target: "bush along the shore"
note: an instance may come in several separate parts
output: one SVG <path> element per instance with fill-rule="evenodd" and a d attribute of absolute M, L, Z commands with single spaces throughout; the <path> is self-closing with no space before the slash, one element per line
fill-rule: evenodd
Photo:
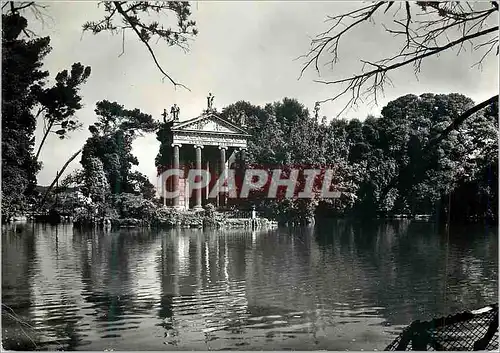
<path fill-rule="evenodd" d="M 113 197 L 111 204 L 96 203 L 89 199 L 83 201 L 74 208 L 74 225 L 81 228 L 96 227 L 130 228 L 141 227 L 172 228 L 177 227 L 186 228 L 266 228 L 275 224 L 266 218 L 261 218 L 253 220 L 248 218 L 228 218 L 224 213 L 216 211 L 214 205 L 210 204 L 206 205 L 203 210 L 181 210 L 169 207 L 165 207 L 154 202 L 143 198 L 139 195 L 128 194 L 124 193 Z"/>
<path fill-rule="evenodd" d="M 203 226 L 209 228 L 223 228 L 226 222 L 226 218 L 223 213 L 217 212 L 216 213 L 215 206 L 212 204 L 208 204 L 204 207 L 203 218 Z"/>
<path fill-rule="evenodd" d="M 172 227 L 195 228 L 199 228 L 203 227 L 203 211 L 192 211 L 194 210 L 183 211 L 165 207 L 159 207 L 155 212 L 153 216 L 152 225 L 158 227 Z"/>
<path fill-rule="evenodd" d="M 267 219 L 273 219 L 282 225 L 304 225 L 314 223 L 314 212 L 316 208 L 317 202 L 316 200 L 302 199 L 297 199 L 293 200 L 289 199 L 285 199 L 281 200 L 263 200 L 259 203 L 258 208 L 262 216 Z"/>
<path fill-rule="evenodd" d="M 74 224 L 81 227 L 94 226 L 131 227 L 138 227 L 149 226 L 153 219 L 157 206 L 152 200 L 144 199 L 141 195 L 137 195 L 126 193 L 115 195 L 106 202 L 93 202 L 91 198 L 87 198 L 75 206 L 73 220 Z"/>
<path fill-rule="evenodd" d="M 227 218 L 224 213 L 216 211 L 214 205 L 208 203 L 203 210 L 196 211 L 192 210 L 178 210 L 171 208 L 161 207 L 156 210 L 152 224 L 153 226 L 160 227 L 202 228 L 233 228 L 265 228 L 277 225 L 266 218 L 251 219 L 247 218 Z"/>
<path fill-rule="evenodd" d="M 223 213 L 217 212 L 212 204 L 207 204 L 203 210 L 180 210 L 172 208 L 161 207 L 156 210 L 152 224 L 157 227 L 171 227 L 194 228 L 223 228 L 226 223 L 226 218 Z"/>

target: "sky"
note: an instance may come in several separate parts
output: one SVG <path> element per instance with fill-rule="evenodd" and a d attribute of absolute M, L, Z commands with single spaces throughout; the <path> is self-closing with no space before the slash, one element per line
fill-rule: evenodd
<path fill-rule="evenodd" d="M 210 91 L 215 95 L 214 105 L 219 111 L 224 107 L 241 99 L 256 105 L 262 105 L 288 97 L 297 99 L 313 112 L 314 102 L 335 96 L 340 87 L 318 83 L 312 80 L 340 78 L 358 73 L 362 65 L 360 60 L 381 59 L 401 48 L 401 40 L 386 33 L 380 25 L 367 23 L 362 30 L 354 31 L 340 43 L 339 62 L 333 70 L 325 66 L 320 77 L 311 69 L 298 79 L 304 60 L 296 58 L 308 52 L 312 37 L 328 29 L 327 16 L 347 12 L 363 4 L 359 2 L 281 2 L 277 1 L 233 2 L 200 1 L 191 3 L 192 19 L 196 21 L 199 33 L 190 44 L 189 53 L 154 40 L 152 46 L 160 63 L 175 80 L 187 86 L 191 91 L 173 87 L 159 72 L 146 49 L 130 31 L 125 33 L 124 52 L 122 56 L 122 35 L 82 33 L 82 26 L 86 21 L 102 19 L 104 12 L 97 2 L 81 1 L 47 3 L 46 17 L 43 23 L 29 17 L 31 28 L 39 35 L 50 36 L 53 50 L 44 61 L 44 67 L 54 76 L 59 71 L 70 68 L 75 61 L 92 68 L 92 75 L 81 91 L 84 107 L 76 115 L 84 125 L 83 129 L 72 134 L 70 139 L 61 141 L 55 136 L 49 137 L 41 152 L 43 167 L 38 176 L 38 185 L 48 185 L 68 158 L 82 146 L 90 135 L 87 127 L 96 121 L 94 110 L 96 102 L 103 100 L 115 101 L 130 109 L 137 108 L 159 120 L 164 109 L 168 111 L 175 102 L 180 108 L 180 121 L 199 115 L 206 106 L 206 97 Z M 477 101 L 482 101 L 498 93 L 498 59 L 492 54 L 484 63 L 482 69 L 470 68 L 481 56 L 469 50 L 459 56 L 451 52 L 423 62 L 421 73 L 416 77 L 411 67 L 399 70 L 390 75 L 394 85 L 387 87 L 378 105 L 361 105 L 344 113 L 341 117 L 363 119 L 369 114 L 378 115 L 384 104 L 405 94 L 440 93 L 461 93 Z M 135 140 L 133 150 L 140 163 L 136 169 L 148 176 L 153 184 L 158 185 L 154 163 L 159 147 L 156 135 L 152 134 Z M 321 104 L 320 116 L 335 117 L 344 106 L 345 100 Z M 66 170 L 65 175 L 79 167 L 79 156 Z M 43 126 L 39 124 L 36 137 L 39 142 Z"/>

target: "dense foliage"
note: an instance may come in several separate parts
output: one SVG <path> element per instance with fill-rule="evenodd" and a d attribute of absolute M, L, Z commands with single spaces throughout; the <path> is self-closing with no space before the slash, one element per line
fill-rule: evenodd
<path fill-rule="evenodd" d="M 475 105 L 472 100 L 460 94 L 439 95 L 424 94 L 403 96 L 387 104 L 377 118 L 371 116 L 362 121 L 337 119 L 319 121 L 297 100 L 288 98 L 260 107 L 240 100 L 221 111 L 224 118 L 236 120 L 244 112 L 250 137 L 246 165 L 290 168 L 335 167 L 335 182 L 343 192 L 340 200 L 322 199 L 317 188 L 312 199 L 268 199 L 258 189 L 247 202 L 258 205 L 265 213 L 283 221 L 303 222 L 311 219 L 314 213 L 325 216 L 359 214 L 365 217 L 395 214 L 429 214 L 459 220 L 496 219 L 498 212 L 498 105 L 496 101 L 470 116 L 446 135 L 441 133 Z M 39 154 L 49 132 L 64 138 L 81 125 L 73 115 L 82 107 L 79 91 L 90 75 L 90 68 L 78 63 L 56 75 L 54 86 L 47 87 L 49 72 L 42 70 L 42 59 L 51 51 L 49 38 L 22 39 L 28 21 L 17 12 L 2 15 L 2 215 L 11 215 L 20 211 L 33 201 L 37 173 L 41 165 Z M 68 176 L 60 186 L 77 186 L 83 194 L 67 201 L 71 208 L 81 209 L 83 214 L 107 214 L 116 213 L 116 217 L 151 219 L 154 209 L 154 188 L 145 175 L 132 169 L 140 163 L 132 153 L 132 142 L 143 133 L 156 132 L 161 145 L 156 161 L 157 166 L 166 165 L 170 158 L 169 124 L 158 125 L 151 116 L 136 109 L 130 110 L 117 103 L 104 100 L 96 104 L 97 122 L 89 127 L 91 135 L 82 149 L 81 169 Z M 45 123 L 45 128 L 36 154 L 34 148 L 37 119 Z M 128 11 L 120 7 L 129 18 L 137 11 L 145 11 L 153 5 L 137 2 Z M 187 22 L 189 15 L 188 6 L 180 4 L 174 9 Z M 161 31 L 155 35 L 173 36 L 153 23 L 148 31 Z M 108 20 L 110 28 L 92 29 L 96 33 L 114 28 Z M 437 143 L 432 143 L 436 136 L 446 136 Z M 183 22 L 187 31 L 195 24 Z M 114 9 L 110 4 L 105 11 Z"/>
<path fill-rule="evenodd" d="M 303 105 L 291 99 L 267 105 L 263 108 L 244 102 L 238 102 L 224 109 L 223 115 L 230 119 L 242 110 L 248 117 L 248 128 L 251 134 L 247 164 L 335 166 L 337 184 L 344 191 L 340 201 L 313 199 L 308 203 L 303 200 L 266 200 L 262 197 L 251 201 L 272 212 L 279 218 L 295 221 L 306 221 L 315 210 L 329 216 L 333 214 L 361 214 L 364 218 L 379 215 L 402 214 L 410 215 L 421 214 L 444 215 L 459 219 L 497 218 L 498 182 L 498 140 L 498 106 L 495 104 L 472 116 L 437 145 L 430 145 L 429 141 L 449 126 L 453 119 L 475 104 L 472 100 L 460 94 L 439 95 L 424 94 L 403 96 L 387 104 L 379 118 L 369 117 L 363 121 L 334 119 L 327 125 L 324 118 L 321 122 L 311 117 Z"/>
<path fill-rule="evenodd" d="M 72 65 L 71 71 L 65 70 L 58 73 L 55 78 L 56 84 L 52 87 L 38 90 L 37 95 L 38 101 L 41 106 L 36 115 L 43 117 L 44 127 L 42 139 L 37 151 L 36 158 L 38 157 L 49 133 L 54 133 L 61 139 L 67 138 L 70 132 L 78 129 L 83 125 L 74 116 L 75 112 L 83 107 L 81 103 L 82 98 L 79 94 L 79 90 L 82 84 L 90 77 L 91 67 L 85 67 L 80 63 L 76 63 Z"/>
<path fill-rule="evenodd" d="M 79 88 L 90 75 L 90 68 L 78 63 L 73 64 L 71 72 L 64 70 L 56 75 L 54 87 L 46 87 L 49 72 L 42 70 L 42 60 L 51 50 L 49 37 L 27 40 L 23 38 L 23 34 L 27 29 L 28 21 L 16 12 L 2 15 L 2 160 L 2 197 L 3 215 L 8 216 L 25 208 L 31 202 L 36 183 L 36 175 L 40 168 L 39 153 L 49 132 L 54 132 L 62 138 L 80 125 L 72 115 L 81 108 Z M 39 118 L 44 120 L 45 124 L 44 134 L 39 145 L 38 152 L 34 154 L 36 125 Z"/>
<path fill-rule="evenodd" d="M 73 131 L 83 126 L 74 115 L 82 106 L 79 90 L 89 77 L 91 70 L 80 63 L 73 64 L 70 70 L 64 70 L 55 75 L 53 87 L 47 87 L 49 72 L 42 70 L 43 59 L 51 50 L 49 37 L 40 38 L 28 26 L 28 21 L 21 15 L 28 10 L 32 10 L 37 20 L 43 21 L 42 10 L 47 6 L 33 2 L 25 3 L 7 2 L 2 8 L 2 200 L 2 220 L 8 219 L 15 214 L 27 210 L 28 205 L 44 209 L 61 174 L 82 150 L 78 150 L 61 168 L 60 173 L 54 171 L 55 179 L 42 196 L 35 191 L 36 176 L 41 167 L 40 155 L 49 135 L 53 133 L 61 139 L 67 138 Z M 170 46 L 176 46 L 188 51 L 188 40 L 197 34 L 195 23 L 191 18 L 190 4 L 183 2 L 115 2 L 105 3 L 103 7 L 103 18 L 97 22 L 87 21 L 82 29 L 97 34 L 101 32 L 122 33 L 125 41 L 125 32 L 132 32 L 145 46 L 159 71 L 175 85 L 183 86 L 175 81 L 164 70 L 150 45 L 151 39 L 162 39 Z M 106 199 L 108 193 L 132 192 L 139 193 L 148 199 L 154 196 L 154 189 L 145 176 L 139 173 L 130 171 L 130 165 L 137 165 L 137 160 L 129 153 L 134 129 L 141 124 L 147 124 L 147 116 L 137 111 L 122 111 L 126 114 L 136 115 L 134 119 L 125 119 L 122 133 L 117 130 L 110 139 L 96 138 L 87 144 L 84 170 L 70 176 L 85 176 L 83 188 L 88 195 L 92 194 L 96 200 Z M 114 152 L 94 156 L 88 149 L 107 147 L 114 144 Z M 170 15 L 175 15 L 177 21 L 167 24 L 164 20 L 158 21 L 158 15 Z M 42 136 L 36 136 L 38 146 L 35 152 L 35 129 L 39 122 L 43 123 Z M 104 187 L 103 172 L 110 187 Z M 107 166 L 109 156 L 112 166 Z"/>
<path fill-rule="evenodd" d="M 83 168 L 87 173 L 94 169 L 97 174 L 103 174 L 109 186 L 109 192 L 113 194 L 125 193 L 144 193 L 146 197 L 151 198 L 153 187 L 146 177 L 137 172 L 132 172 L 132 167 L 138 165 L 140 161 L 131 153 L 133 140 L 144 132 L 152 132 L 156 130 L 157 124 L 150 115 L 142 113 L 138 109 L 130 110 L 115 102 L 101 101 L 96 104 L 97 122 L 89 127 L 92 136 L 87 141 L 82 152 L 81 163 Z M 94 168 L 96 159 L 101 162 L 102 167 L 98 169 Z M 91 185 L 93 176 L 88 175 L 86 179 Z M 92 195 L 91 189 L 87 188 L 87 194 Z"/>
<path fill-rule="evenodd" d="M 145 175 L 136 171 L 132 171 L 133 166 L 137 166 L 139 162 L 131 152 L 134 139 L 143 133 L 154 132 L 157 128 L 157 124 L 151 116 L 141 112 L 137 109 L 129 110 L 116 102 L 100 101 L 96 105 L 97 122 L 89 127 L 91 134 L 84 145 L 80 162 L 82 166 L 82 170 L 77 170 L 65 178 L 62 183 L 63 187 L 74 186 L 79 187 L 85 197 L 89 198 L 94 207 L 101 216 L 110 217 L 110 211 L 116 212 L 120 217 L 131 218 L 140 214 L 149 220 L 151 214 L 147 210 L 152 207 L 155 192 L 154 187 Z M 140 212 L 141 208 L 144 212 Z"/>
<path fill-rule="evenodd" d="M 2 172 L 2 208 L 4 214 L 16 212 L 22 206 L 26 195 L 36 186 L 36 174 L 40 167 L 33 156 L 34 144 L 34 134 L 36 126 L 36 120 L 32 110 L 36 103 L 35 87 L 43 84 L 49 73 L 41 70 L 42 60 L 50 51 L 49 38 L 41 38 L 29 41 L 18 39 L 27 24 L 26 19 L 18 15 L 7 16 L 3 14 L 2 19 Z"/>

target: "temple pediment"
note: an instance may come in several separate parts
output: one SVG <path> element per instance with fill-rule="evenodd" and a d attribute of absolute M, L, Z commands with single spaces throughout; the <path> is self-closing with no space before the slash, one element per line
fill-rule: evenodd
<path fill-rule="evenodd" d="M 209 133 L 235 134 L 239 134 L 248 135 L 247 131 L 240 127 L 228 121 L 213 113 L 205 114 L 195 118 L 182 122 L 175 124 L 172 129 L 173 132 L 186 132 Z"/>

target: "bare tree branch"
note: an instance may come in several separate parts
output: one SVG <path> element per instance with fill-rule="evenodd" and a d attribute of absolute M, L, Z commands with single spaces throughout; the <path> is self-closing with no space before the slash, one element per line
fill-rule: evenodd
<path fill-rule="evenodd" d="M 378 65 L 372 64 L 378 67 L 377 69 L 361 74 L 348 78 L 331 81 L 323 81 L 315 80 L 318 82 L 327 84 L 348 82 L 356 80 L 363 77 L 370 76 L 396 69 L 406 65 L 420 60 L 426 57 L 434 55 L 446 50 L 467 40 L 479 37 L 483 35 L 488 34 L 494 32 L 498 32 L 499 27 L 495 26 L 486 30 L 461 38 L 455 41 L 451 42 L 444 46 L 438 47 L 434 47 L 430 48 L 429 47 L 430 51 L 407 60 L 393 64 L 389 66 Z"/>
<path fill-rule="evenodd" d="M 416 6 L 405 0 L 399 7 L 404 4 L 405 14 L 403 19 L 394 18 L 392 22 L 399 28 L 389 28 L 383 23 L 381 24 L 387 33 L 404 37 L 404 41 L 397 53 L 375 62 L 366 60 L 360 60 L 363 65 L 358 74 L 334 80 L 314 80 L 320 83 L 346 85 L 338 91 L 341 92 L 320 102 L 333 101 L 347 94 L 351 95 L 342 112 L 366 98 L 372 98 L 376 105 L 379 93 L 383 93 L 384 87 L 388 84 L 392 84 L 387 74 L 405 66 L 412 65 L 417 79 L 424 59 L 455 49 L 459 55 L 469 43 L 472 51 L 487 48 L 476 65 L 480 68 L 484 60 L 496 47 L 498 52 L 498 25 L 490 23 L 486 29 L 487 20 L 493 15 L 498 14 L 498 3 L 482 5 L 448 1 L 440 2 L 416 2 Z M 334 21 L 329 29 L 312 38 L 310 52 L 298 58 L 306 59 L 299 76 L 299 80 L 308 68 L 313 67 L 320 75 L 319 64 L 323 57 L 330 56 L 325 65 L 335 65 L 339 60 L 339 42 L 356 28 L 373 19 L 376 13 L 388 14 L 394 3 L 380 1 L 340 15 L 327 17 L 327 21 Z M 488 40 L 483 40 L 479 45 L 473 42 L 494 35 Z M 399 8 L 391 15 L 396 17 Z M 369 70 L 364 70 L 371 66 Z"/>
<path fill-rule="evenodd" d="M 189 48 L 187 42 L 193 38 L 198 32 L 195 26 L 196 22 L 189 19 L 191 14 L 189 7 L 189 3 L 181 1 L 114 1 L 110 2 L 106 1 L 100 1 L 97 6 L 103 5 L 105 14 L 102 20 L 95 22 L 86 22 L 83 26 L 83 32 L 90 31 L 95 35 L 103 31 L 108 31 L 114 34 L 120 29 L 123 31 L 122 36 L 122 51 L 119 56 L 124 55 L 124 31 L 128 28 L 132 29 L 137 35 L 139 39 L 146 47 L 159 71 L 164 75 L 163 79 L 167 78 L 175 87 L 179 86 L 189 90 L 186 86 L 174 80 L 165 70 L 159 62 L 154 51 L 149 43 L 150 38 L 155 36 L 166 41 L 169 46 L 177 46 L 187 53 Z M 8 3 L 10 6 L 10 12 L 18 12 L 29 8 L 33 11 L 34 17 L 44 23 L 44 14 L 40 11 L 47 6 L 34 2 L 15 2 L 11 1 L 2 5 L 2 10 L 6 9 Z M 176 14 L 178 20 L 176 29 L 165 28 L 155 20 L 148 23 L 139 17 L 139 15 L 165 15 L 168 11 Z M 113 21 L 117 18 L 117 24 Z M 28 32 L 24 33 L 29 36 Z"/>
<path fill-rule="evenodd" d="M 151 47 L 147 41 L 138 29 L 138 24 L 130 18 L 126 11 L 122 7 L 120 2 L 114 1 L 113 3 L 117 10 L 130 25 L 139 38 L 144 44 L 148 50 L 152 57 L 157 67 L 162 74 L 175 86 L 179 86 L 184 88 L 190 91 L 187 87 L 173 80 L 171 76 L 165 72 L 159 63 L 154 52 Z"/>
<path fill-rule="evenodd" d="M 299 80 L 301 78 L 305 70 L 314 62 L 316 71 L 319 72 L 318 62 L 322 53 L 328 45 L 332 53 L 334 62 L 337 62 L 338 52 L 338 47 L 341 36 L 361 23 L 367 20 L 376 12 L 378 8 L 382 6 L 385 2 L 380 2 L 363 8 L 343 15 L 331 17 L 329 18 L 337 22 L 326 32 L 319 35 L 317 39 L 313 39 L 312 43 L 313 47 L 309 52 L 309 53 L 302 57 L 308 57 L 312 56 L 300 72 Z M 352 18 L 357 20 L 346 27 L 333 37 L 328 37 L 325 41 L 323 38 L 340 24 L 344 18 Z"/>
<path fill-rule="evenodd" d="M 8 2 L 2 6 L 2 10 L 8 3 L 10 5 L 10 9 L 11 13 L 17 13 L 21 10 L 25 9 L 35 4 L 35 2 L 17 2 L 12 1 Z M 17 6 L 15 5 L 18 4 Z"/>

